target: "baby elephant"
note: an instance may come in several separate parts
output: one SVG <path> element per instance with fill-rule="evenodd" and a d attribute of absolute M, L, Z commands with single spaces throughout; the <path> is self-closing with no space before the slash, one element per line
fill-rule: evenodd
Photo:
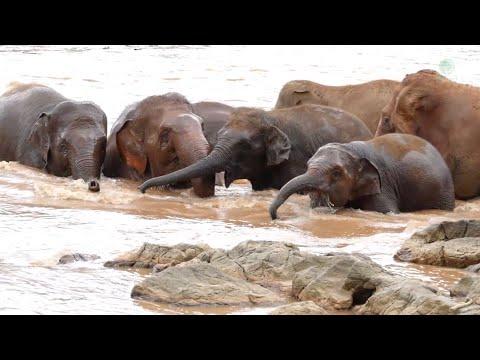
<path fill-rule="evenodd" d="M 293 179 L 283 186 L 270 208 L 271 219 L 277 219 L 277 210 L 293 193 L 306 192 L 310 194 L 312 208 L 319 205 L 333 207 L 349 207 L 385 213 L 390 212 L 394 213 L 427 209 L 454 210 L 454 188 L 449 169 L 438 151 L 428 142 L 416 136 L 401 134 L 389 134 L 366 141 L 355 141 L 345 144 L 331 143 L 321 147 L 309 161 L 307 172 Z"/>

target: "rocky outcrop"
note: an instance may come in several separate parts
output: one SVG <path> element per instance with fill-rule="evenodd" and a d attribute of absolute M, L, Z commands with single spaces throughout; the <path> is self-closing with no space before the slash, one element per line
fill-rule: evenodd
<path fill-rule="evenodd" d="M 451 298 L 417 280 L 409 280 L 385 270 L 366 256 L 358 254 L 332 253 L 325 255 L 315 255 L 301 251 L 293 244 L 265 241 L 246 241 L 229 250 L 214 249 L 183 244 L 172 247 L 146 244 L 139 250 L 117 260 L 113 266 L 146 267 L 153 268 L 152 274 L 132 289 L 132 297 L 162 303 L 182 305 L 266 305 L 287 303 L 293 299 L 301 301 L 276 308 L 271 314 L 325 313 L 339 310 L 362 314 L 480 314 L 480 306 L 465 302 L 459 291 Z M 473 283 L 466 294 L 474 296 L 477 290 Z"/>
<path fill-rule="evenodd" d="M 355 305 L 364 304 L 380 284 L 393 281 L 393 276 L 384 270 L 378 265 L 365 256 L 357 254 L 352 255 L 338 254 L 332 254 L 329 256 L 325 256 L 326 260 L 322 266 L 312 266 L 304 270 L 297 273 L 293 279 L 292 286 L 292 295 L 298 299 L 304 301 L 311 300 L 318 304 L 327 308 L 341 310 L 350 309 Z"/>
<path fill-rule="evenodd" d="M 480 305 L 480 275 L 471 275 L 473 276 L 468 276 L 461 279 L 451 290 L 451 295 L 455 297 L 459 297 L 464 298 L 465 302 L 470 302 L 474 304 Z"/>
<path fill-rule="evenodd" d="M 157 271 L 191 260 L 210 247 L 206 245 L 201 245 L 179 244 L 171 247 L 148 243 L 144 243 L 138 250 L 125 254 L 114 260 L 106 262 L 104 265 L 107 267 L 124 268 L 151 268 L 156 267 Z"/>
<path fill-rule="evenodd" d="M 262 305 L 282 302 L 281 298 L 270 290 L 240 278 L 229 275 L 209 264 L 203 263 L 196 263 L 183 266 L 171 267 L 149 277 L 134 287 L 131 294 L 133 298 L 139 298 L 162 303 L 170 303 L 180 305 Z"/>
<path fill-rule="evenodd" d="M 269 315 L 327 315 L 329 314 L 326 310 L 319 306 L 313 301 L 301 301 L 303 302 L 298 302 L 285 305 L 279 307 L 270 312 Z"/>
<path fill-rule="evenodd" d="M 447 221 L 429 226 L 425 229 L 415 233 L 404 243 L 402 247 L 395 255 L 395 259 L 402 261 L 424 264 L 461 268 L 480 263 L 480 221 L 476 220 L 461 220 L 459 221 Z"/>
<path fill-rule="evenodd" d="M 96 255 L 91 254 L 71 253 L 73 254 L 67 254 L 63 256 L 58 260 L 58 264 L 66 264 L 75 262 L 80 261 L 92 261 L 100 258 L 100 257 Z"/>
<path fill-rule="evenodd" d="M 445 296 L 439 295 L 436 289 L 426 286 L 419 281 L 413 280 L 398 281 L 388 286 L 380 286 L 374 294 L 369 298 L 365 304 L 358 312 L 362 314 L 397 315 L 441 315 L 456 314 L 457 312 L 453 307 L 457 304 L 453 300 Z"/>

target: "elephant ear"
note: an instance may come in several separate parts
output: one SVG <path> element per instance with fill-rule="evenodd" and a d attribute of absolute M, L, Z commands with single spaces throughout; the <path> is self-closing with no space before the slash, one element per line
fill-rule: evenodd
<path fill-rule="evenodd" d="M 288 159 L 290 154 L 291 146 L 290 141 L 287 135 L 277 127 L 271 124 L 266 132 L 265 142 L 266 144 L 266 150 L 267 166 L 272 166 L 277 165 Z"/>
<path fill-rule="evenodd" d="M 434 110 L 439 104 L 439 102 L 437 98 L 432 94 L 426 93 L 427 92 L 422 92 L 414 95 L 412 101 L 411 99 L 411 104 L 412 108 L 416 111 L 426 112 L 430 112 Z"/>
<path fill-rule="evenodd" d="M 34 124 L 28 140 L 31 147 L 30 157 L 28 162 L 35 167 L 46 168 L 48 159 L 48 155 L 50 148 L 50 137 L 48 131 L 48 125 L 50 117 L 50 114 L 45 113 L 41 113 L 37 120 Z"/>
<path fill-rule="evenodd" d="M 381 191 L 381 181 L 380 174 L 377 167 L 372 162 L 365 158 L 361 158 L 359 162 L 359 175 L 358 180 L 356 186 L 354 190 L 354 198 L 371 195 L 379 194 Z"/>
<path fill-rule="evenodd" d="M 117 146 L 120 157 L 124 163 L 128 166 L 136 170 L 139 174 L 143 175 L 145 172 L 147 164 L 147 159 L 144 148 L 144 133 L 138 131 L 135 127 L 135 123 L 131 120 L 127 120 L 117 132 L 116 137 Z"/>

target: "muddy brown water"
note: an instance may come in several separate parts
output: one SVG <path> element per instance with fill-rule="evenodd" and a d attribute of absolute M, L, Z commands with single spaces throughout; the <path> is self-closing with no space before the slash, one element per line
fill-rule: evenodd
<path fill-rule="evenodd" d="M 213 247 L 229 249 L 246 240 L 266 240 L 291 242 L 312 253 L 359 252 L 367 255 L 390 271 L 434 284 L 445 291 L 463 275 L 462 270 L 407 264 L 394 261 L 393 255 L 409 235 L 426 225 L 448 219 L 480 219 L 480 200 L 458 201 L 454 212 L 424 211 L 394 215 L 345 209 L 333 213 L 323 208 L 310 210 L 308 197 L 297 195 L 291 197 L 279 210 L 279 220 L 271 222 L 267 210 L 277 191 L 252 192 L 248 181 L 235 182 L 229 189 L 217 187 L 215 198 L 200 199 L 193 196 L 191 190 L 151 190 L 142 195 L 133 181 L 102 178 L 101 193 L 89 193 L 82 181 L 55 177 L 16 163 L 0 162 L 0 313 L 45 314 L 265 314 L 273 308 L 243 308 L 219 307 L 185 308 L 130 299 L 131 288 L 148 273 L 104 268 L 103 263 L 146 242 L 170 245 L 181 243 L 205 243 Z M 399 79 L 405 73 L 428 67 L 437 69 L 445 58 L 454 64 L 450 77 L 475 84 L 480 82 L 473 65 L 480 56 L 479 47 L 328 47 L 194 47 L 124 47 L 120 46 L 74 47 L 4 47 L 0 48 L 0 64 L 4 70 L 0 75 L 0 89 L 12 81 L 33 81 L 45 83 L 74 98 L 95 100 L 106 111 L 110 127 L 125 105 L 149 95 L 171 91 L 183 92 L 191 101 L 216 100 L 235 106 L 252 105 L 268 108 L 274 105 L 280 86 L 288 80 L 304 78 L 333 85 L 382 78 Z M 58 258 L 69 252 L 95 254 L 101 257 L 96 261 L 57 265 Z M 394 58 L 395 66 L 385 66 Z"/>

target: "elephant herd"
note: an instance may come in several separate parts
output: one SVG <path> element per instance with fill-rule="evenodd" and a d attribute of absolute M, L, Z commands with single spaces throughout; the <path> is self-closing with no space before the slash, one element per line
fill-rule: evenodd
<path fill-rule="evenodd" d="M 107 117 L 95 103 L 74 101 L 43 85 L 14 83 L 0 98 L 0 161 L 14 161 L 45 170 L 51 174 L 85 180 L 90 191 L 100 191 L 100 172 L 108 177 L 132 179 L 141 182 L 140 191 L 159 186 L 190 187 L 199 198 L 213 196 L 222 172 L 226 188 L 236 179 L 249 179 L 253 190 L 275 189 L 280 190 L 270 207 L 271 218 L 276 219 L 278 208 L 294 193 L 309 194 L 312 206 L 349 207 L 386 213 L 432 209 L 453 210 L 456 198 L 467 199 L 480 194 L 480 147 L 476 142 L 480 137 L 480 88 L 454 82 L 432 70 L 422 70 L 404 77 L 403 81 L 377 80 L 358 85 L 328 86 L 308 81 L 291 81 L 284 85 L 272 110 L 244 107 L 235 108 L 216 102 L 191 103 L 182 95 L 174 93 L 148 97 L 126 107 L 113 126 L 107 140 Z"/>

